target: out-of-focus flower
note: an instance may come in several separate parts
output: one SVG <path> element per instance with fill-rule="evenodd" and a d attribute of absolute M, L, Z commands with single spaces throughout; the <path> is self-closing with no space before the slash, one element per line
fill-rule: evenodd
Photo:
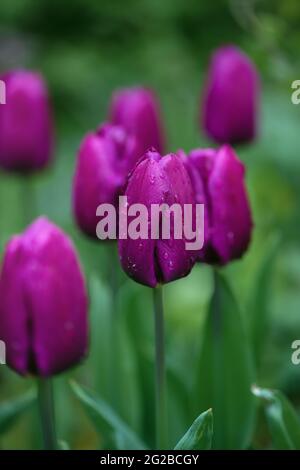
<path fill-rule="evenodd" d="M 183 208 L 184 204 L 194 204 L 195 200 L 190 179 L 181 157 L 174 154 L 169 154 L 163 157 L 154 150 L 149 150 L 138 163 L 130 176 L 125 195 L 129 209 L 135 204 L 142 204 L 147 210 L 147 232 L 145 238 L 134 239 L 130 237 L 123 239 L 120 231 L 119 246 L 120 261 L 125 272 L 136 281 L 153 288 L 160 283 L 166 283 L 185 276 L 189 273 L 195 261 L 192 251 L 186 250 L 186 240 L 184 236 L 180 239 L 175 239 L 174 232 L 175 218 L 171 218 L 169 239 L 163 239 L 161 232 L 158 233 L 157 239 L 151 237 L 152 222 L 151 213 L 152 206 L 166 204 L 169 208 L 175 203 Z M 132 219 L 128 216 L 128 227 Z M 182 223 L 182 219 L 176 221 Z"/>
<path fill-rule="evenodd" d="M 98 220 L 96 213 L 97 207 L 101 204 L 108 203 L 117 206 L 119 196 L 125 184 L 129 172 L 135 164 L 138 157 L 138 146 L 135 137 L 129 135 L 123 127 L 106 124 L 99 128 L 97 132 L 92 132 L 86 135 L 82 142 L 79 152 L 73 183 L 73 211 L 77 222 L 82 231 L 86 234 L 92 237 L 96 237 L 96 228 Z"/>
<path fill-rule="evenodd" d="M 21 375 L 30 373 L 42 376 L 50 376 L 65 370 L 79 362 L 86 354 L 88 343 L 88 330 L 87 297 L 84 280 L 73 244 L 67 236 L 56 226 L 45 218 L 40 217 L 20 235 L 14 236 L 9 242 L 6 248 L 0 278 L 0 338 L 6 343 L 7 362 L 9 366 Z"/>
<path fill-rule="evenodd" d="M 250 241 L 252 229 L 252 221 L 251 212 L 244 180 L 245 172 L 244 165 L 239 160 L 233 149 L 228 145 L 224 145 L 219 150 L 209 149 L 199 149 L 193 150 L 185 161 L 194 189 L 197 203 L 203 203 L 205 208 L 205 238 L 206 242 L 203 249 L 199 253 L 198 259 L 208 263 L 223 265 L 234 259 L 241 257 L 247 249 Z"/>
<path fill-rule="evenodd" d="M 153 147 L 161 154 L 164 152 L 164 135 L 160 115 L 159 105 L 157 99 L 152 91 L 148 89 L 140 87 L 134 87 L 116 91 L 113 96 L 110 112 L 110 118 L 112 123 L 123 126 L 129 133 L 136 136 L 139 144 L 139 152 L 141 157 L 147 150 Z"/>
<path fill-rule="evenodd" d="M 4 81 L 6 94 L 6 104 L 0 105 L 0 166 L 7 170 L 23 172 L 35 171 L 44 167 L 48 164 L 51 157 L 53 146 L 53 129 L 48 92 L 45 82 L 40 74 L 27 71 L 13 71 L 1 76 L 0 79 Z"/>
<path fill-rule="evenodd" d="M 234 46 L 225 46 L 220 48 L 213 54 L 210 65 L 205 88 L 203 100 L 203 106 L 201 110 L 201 120 L 205 131 L 210 138 L 219 143 L 228 143 L 232 144 L 250 141 L 255 138 L 258 120 L 259 78 L 254 65 L 249 58 L 241 50 Z"/>

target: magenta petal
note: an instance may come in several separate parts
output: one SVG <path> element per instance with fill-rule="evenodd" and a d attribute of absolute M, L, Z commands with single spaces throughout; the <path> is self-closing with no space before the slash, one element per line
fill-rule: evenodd
<path fill-rule="evenodd" d="M 258 115 L 259 79 L 256 69 L 248 57 L 236 47 L 232 46 L 226 46 L 219 49 L 215 52 L 212 58 L 207 79 L 206 88 L 204 92 L 202 116 L 203 124 L 205 130 L 208 136 L 219 143 L 234 143 L 251 141 L 256 134 Z"/>
<path fill-rule="evenodd" d="M 135 164 L 139 156 L 138 145 L 135 137 L 128 134 L 126 130 L 122 127 L 109 124 L 104 124 L 94 133 L 90 133 L 84 138 L 79 151 L 73 183 L 73 211 L 78 225 L 85 234 L 96 238 L 96 226 L 100 219 L 96 215 L 97 207 L 102 204 L 112 204 L 118 211 L 118 197 L 126 184 L 129 172 Z"/>
<path fill-rule="evenodd" d="M 112 123 L 123 126 L 128 132 L 136 137 L 139 144 L 139 154 L 141 156 L 153 146 L 158 152 L 163 153 L 164 147 L 164 138 L 158 102 L 153 92 L 148 89 L 140 87 L 134 87 L 120 90 L 114 93 L 111 106 L 110 113 Z"/>
<path fill-rule="evenodd" d="M 123 178 L 116 173 L 114 169 L 114 150 L 111 146 L 103 137 L 91 133 L 86 136 L 81 145 L 74 177 L 73 190 L 73 207 L 76 220 L 82 231 L 92 237 L 96 237 L 96 228 L 98 220 L 96 214 L 96 210 L 99 205 L 104 203 L 117 204 L 117 197 L 121 186 L 123 182 Z"/>
<path fill-rule="evenodd" d="M 212 203 L 212 223 L 211 244 L 220 258 L 220 263 L 226 263 L 232 259 L 239 258 L 246 250 L 250 241 L 252 226 L 252 221 L 250 208 L 244 181 L 244 166 L 238 159 L 233 149 L 229 146 L 223 146 L 217 154 L 215 164 L 210 177 L 208 188 L 209 193 Z"/>
<path fill-rule="evenodd" d="M 157 239 L 151 239 L 151 227 L 150 223 L 151 205 L 155 204 L 160 205 L 164 203 L 170 206 L 175 203 L 182 205 L 195 202 L 190 180 L 181 158 L 177 155 L 171 154 L 161 158 L 158 153 L 149 151 L 132 172 L 125 194 L 128 199 L 129 208 L 133 203 L 142 203 L 148 208 L 148 240 L 133 240 L 129 238 L 125 240 L 119 240 L 119 249 L 121 264 L 126 273 L 135 280 L 150 287 L 154 287 L 161 282 L 169 282 L 184 276 L 190 272 L 195 260 L 193 253 L 186 250 L 184 238 L 178 240 L 174 238 L 173 224 L 171 223 L 170 239 L 163 240 L 161 236 Z"/>
<path fill-rule="evenodd" d="M 0 166 L 7 170 L 22 171 L 32 171 L 40 169 L 48 164 L 51 157 L 53 146 L 53 130 L 52 119 L 47 88 L 43 78 L 39 74 L 26 71 L 15 71 L 6 74 L 0 78 L 6 85 L 6 105 L 0 105 Z"/>
<path fill-rule="evenodd" d="M 0 281 L 1 304 L 0 309 L 0 336 L 6 342 L 8 364 L 19 373 L 24 374 L 29 372 L 44 376 L 56 374 L 78 363 L 86 353 L 88 340 L 87 298 L 84 281 L 73 245 L 66 235 L 56 226 L 43 217 L 35 221 L 24 233 L 10 242 L 5 253 L 4 264 L 1 274 Z"/>

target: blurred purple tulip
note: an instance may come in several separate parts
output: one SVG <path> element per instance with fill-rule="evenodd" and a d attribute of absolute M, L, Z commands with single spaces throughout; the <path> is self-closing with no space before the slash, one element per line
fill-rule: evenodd
<path fill-rule="evenodd" d="M 100 204 L 109 203 L 117 207 L 118 197 L 124 186 L 129 172 L 135 164 L 138 157 L 137 143 L 135 137 L 130 136 L 122 127 L 105 124 L 99 128 L 97 132 L 87 134 L 83 140 L 80 148 L 73 183 L 73 211 L 77 222 L 82 231 L 87 235 L 92 237 L 96 237 L 96 227 L 98 220 L 96 213 L 96 209 Z"/>
<path fill-rule="evenodd" d="M 207 135 L 213 140 L 219 143 L 228 143 L 232 144 L 245 142 L 253 140 L 256 136 L 258 120 L 259 78 L 254 65 L 249 58 L 241 50 L 234 46 L 224 46 L 215 51 L 212 57 L 206 82 L 206 87 L 204 93 L 202 114 L 201 118 L 204 129 Z"/>
<path fill-rule="evenodd" d="M 252 229 L 252 221 L 251 212 L 244 180 L 245 172 L 244 165 L 239 160 L 233 149 L 228 145 L 224 145 L 219 150 L 209 149 L 199 149 L 193 150 L 185 161 L 194 189 L 197 203 L 203 203 L 205 207 L 205 242 L 204 249 L 199 252 L 198 259 L 208 263 L 223 265 L 234 259 L 241 257 L 247 249 L 250 241 Z"/>
<path fill-rule="evenodd" d="M 151 238 L 151 225 L 150 221 L 151 211 L 151 205 L 155 204 L 160 205 L 165 203 L 170 206 L 175 203 L 183 207 L 184 204 L 194 204 L 194 197 L 190 179 L 181 158 L 174 154 L 169 154 L 163 157 L 154 150 L 149 150 L 138 163 L 130 176 L 125 193 L 127 200 L 128 208 L 134 204 L 142 204 L 147 208 L 148 228 L 147 239 L 133 239 L 129 237 L 124 239 L 119 238 L 119 253 L 122 266 L 125 272 L 136 281 L 153 288 L 160 283 L 166 283 L 185 276 L 190 272 L 195 260 L 192 252 L 186 250 L 184 238 L 174 239 L 173 223 L 171 226 L 170 239 L 162 239 L 161 235 L 158 239 Z M 132 218 L 128 216 L 128 226 Z"/>
<path fill-rule="evenodd" d="M 0 337 L 6 344 L 8 365 L 22 376 L 30 373 L 42 376 L 50 376 L 65 370 L 79 362 L 86 353 L 88 345 L 88 330 L 87 297 L 84 280 L 73 244 L 64 232 L 45 218 L 41 217 L 35 221 L 20 235 L 14 236 L 9 242 L 6 248 L 0 278 Z"/>
<path fill-rule="evenodd" d="M 32 72 L 19 70 L 10 72 L 0 77 L 5 84 L 6 92 L 6 104 L 0 105 L 0 166 L 7 170 L 23 172 L 35 171 L 44 167 L 48 164 L 51 157 L 53 146 L 53 130 L 50 106 L 47 88 L 45 82 L 40 74 Z"/>
<path fill-rule="evenodd" d="M 113 124 L 121 125 L 131 134 L 136 136 L 139 144 L 139 151 L 141 157 L 145 152 L 151 148 L 155 148 L 161 155 L 164 151 L 164 134 L 161 122 L 159 106 L 157 99 L 152 91 L 148 89 L 140 87 L 135 87 L 120 90 L 115 92 L 113 96 L 110 112 L 110 118 Z"/>

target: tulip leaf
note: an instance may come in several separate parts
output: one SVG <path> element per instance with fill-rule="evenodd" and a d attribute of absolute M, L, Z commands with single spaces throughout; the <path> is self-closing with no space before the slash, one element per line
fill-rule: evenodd
<path fill-rule="evenodd" d="M 146 449 L 146 446 L 135 433 L 114 411 L 107 403 L 94 393 L 72 381 L 71 386 L 75 394 L 82 404 L 87 414 L 93 423 L 96 429 L 101 435 L 110 434 L 119 449 L 121 446 L 127 450 L 133 450 Z"/>
<path fill-rule="evenodd" d="M 9 429 L 22 414 L 25 411 L 33 404 L 36 398 L 36 392 L 32 389 L 23 394 L 23 395 L 11 400 L 2 402 L 0 405 L 0 434 L 4 433 L 9 430 Z"/>
<path fill-rule="evenodd" d="M 276 236 L 271 241 L 270 246 L 256 274 L 254 284 L 252 287 L 247 308 L 247 317 L 249 322 L 250 338 L 255 359 L 256 364 L 258 365 L 263 347 L 265 343 L 265 335 L 268 325 L 268 313 L 271 283 L 272 279 L 272 272 L 277 253 L 280 243 L 280 237 Z"/>
<path fill-rule="evenodd" d="M 70 447 L 68 443 L 64 440 L 59 440 L 58 442 L 58 446 L 59 450 L 70 450 Z"/>
<path fill-rule="evenodd" d="M 255 386 L 252 389 L 254 395 L 260 399 L 264 407 L 268 426 L 272 439 L 273 447 L 277 450 L 300 450 L 300 419 L 295 410 L 289 401 L 280 391 L 276 390 L 262 389 Z"/>
<path fill-rule="evenodd" d="M 122 316 L 111 310 L 112 296 L 109 287 L 96 277 L 91 275 L 89 287 L 91 302 L 91 323 L 93 327 L 91 330 L 91 350 L 87 362 L 90 367 L 94 371 L 93 376 L 94 382 L 91 387 L 98 391 L 103 399 L 107 402 L 116 410 L 123 420 L 129 423 L 131 427 L 137 426 L 140 421 L 139 411 L 140 411 L 139 403 L 140 399 L 139 392 L 136 358 L 127 325 L 128 317 L 125 311 L 126 305 L 122 304 Z M 119 292 L 114 292 L 114 303 L 118 304 Z M 120 269 L 117 264 L 114 269 Z"/>
<path fill-rule="evenodd" d="M 243 449 L 249 446 L 254 428 L 255 408 L 255 400 L 251 393 L 251 385 L 254 379 L 254 371 L 250 350 L 241 315 L 236 301 L 225 279 L 219 274 L 215 273 L 215 286 L 204 328 L 197 373 L 195 391 L 195 406 L 199 409 L 213 408 L 214 412 L 214 420 L 213 449 Z"/>
<path fill-rule="evenodd" d="M 180 440 L 175 447 L 175 450 L 207 450 L 211 449 L 213 432 L 213 414 L 211 408 L 198 416 L 191 426 L 185 434 Z"/>

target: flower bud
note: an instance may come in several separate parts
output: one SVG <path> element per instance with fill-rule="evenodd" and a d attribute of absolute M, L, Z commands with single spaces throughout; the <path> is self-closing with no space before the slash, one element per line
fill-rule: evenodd
<path fill-rule="evenodd" d="M 86 234 L 92 237 L 96 237 L 96 228 L 98 220 L 96 214 L 97 207 L 101 204 L 107 203 L 115 205 L 117 208 L 118 197 L 126 181 L 129 172 L 134 165 L 138 157 L 137 145 L 135 137 L 130 136 L 122 127 L 105 124 L 99 128 L 97 132 L 90 133 L 84 138 L 80 148 L 74 177 L 73 188 L 73 211 L 77 222 L 82 231 Z"/>
<path fill-rule="evenodd" d="M 184 204 L 194 204 L 194 197 L 190 179 L 181 157 L 174 154 L 169 154 L 163 157 L 154 150 L 149 150 L 138 163 L 130 176 L 125 193 L 127 200 L 127 206 L 121 210 L 121 217 L 123 211 L 128 209 L 128 233 L 130 229 L 130 225 L 133 220 L 129 212 L 134 204 L 144 205 L 147 213 L 141 213 L 146 219 L 146 223 L 142 223 L 146 230 L 138 239 L 129 235 L 125 240 L 120 230 L 119 245 L 120 261 L 125 272 L 136 281 L 153 288 L 159 283 L 166 283 L 185 276 L 189 273 L 195 261 L 194 253 L 187 250 L 184 234 L 180 239 L 176 239 L 174 233 L 176 221 L 175 216 L 171 218 L 169 238 L 163 238 L 161 231 L 156 238 L 152 236 L 153 224 L 152 209 L 153 205 L 160 206 L 165 204 L 169 207 L 176 203 L 182 210 Z M 163 217 L 167 215 L 167 210 L 160 220 L 160 226 Z M 179 222 L 183 224 L 181 215 Z"/>
<path fill-rule="evenodd" d="M 257 114 L 259 87 L 259 81 L 257 72 L 254 65 L 246 55 L 236 47 L 232 46 L 226 46 L 220 48 L 213 54 L 209 69 L 203 102 L 202 119 L 204 130 L 211 139 L 219 143 L 228 143 L 232 144 L 250 141 L 255 138 L 258 118 Z"/>
<path fill-rule="evenodd" d="M 192 151 L 186 160 L 186 164 L 194 189 L 197 203 L 203 203 L 205 208 L 205 215 L 204 219 L 206 238 L 204 249 L 199 251 L 198 259 L 211 264 L 225 264 L 234 259 L 241 257 L 247 249 L 251 238 L 252 224 L 251 212 L 244 180 L 245 172 L 244 165 L 240 162 L 232 148 L 228 145 L 224 145 L 219 150 L 209 149 L 197 149 Z"/>
<path fill-rule="evenodd" d="M 30 373 L 42 376 L 50 376 L 65 370 L 79 362 L 84 356 L 87 350 L 88 334 L 87 297 L 84 280 L 73 244 L 67 236 L 56 226 L 45 218 L 41 217 L 35 221 L 20 235 L 14 236 L 9 242 L 6 248 L 0 278 L 0 338 L 6 343 L 7 362 L 9 366 L 21 375 Z"/>
<path fill-rule="evenodd" d="M 139 153 L 141 157 L 147 150 L 153 147 L 161 154 L 164 150 L 164 138 L 160 115 L 159 104 L 154 94 L 151 90 L 140 87 L 123 89 L 114 93 L 110 113 L 112 123 L 123 126 L 129 133 L 136 136 L 139 144 Z"/>
<path fill-rule="evenodd" d="M 47 88 L 42 76 L 37 73 L 25 71 L 15 71 L 6 74 L 0 78 L 5 84 L 6 98 L 6 104 L 0 105 L 0 166 L 7 170 L 24 172 L 38 170 L 46 166 L 50 160 L 53 146 L 53 129 Z"/>

